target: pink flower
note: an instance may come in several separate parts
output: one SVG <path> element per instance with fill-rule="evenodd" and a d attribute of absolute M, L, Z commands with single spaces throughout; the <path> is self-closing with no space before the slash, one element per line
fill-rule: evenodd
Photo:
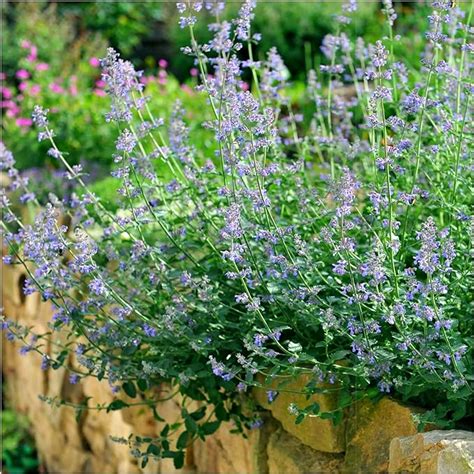
<path fill-rule="evenodd" d="M 16 119 L 16 122 L 17 126 L 22 127 L 29 127 L 32 125 L 32 121 L 30 118 L 20 117 Z"/>
<path fill-rule="evenodd" d="M 29 78 L 30 76 L 29 72 L 28 71 L 24 69 L 21 69 L 16 72 L 16 77 L 21 80 L 25 80 Z"/>
<path fill-rule="evenodd" d="M 196 68 L 191 68 L 190 71 L 190 75 L 193 77 L 197 77 L 198 75 L 198 69 Z"/>
<path fill-rule="evenodd" d="M 166 71 L 162 70 L 160 70 L 158 74 L 158 82 L 162 85 L 166 84 L 167 80 L 167 75 Z"/>
<path fill-rule="evenodd" d="M 37 84 L 33 84 L 30 89 L 30 93 L 32 96 L 36 96 L 40 93 L 41 89 L 41 86 Z"/>
<path fill-rule="evenodd" d="M 7 101 L 0 101 L 0 108 L 5 108 L 9 109 L 17 107 L 16 106 L 16 104 L 14 102 L 10 100 L 5 100 Z"/>
<path fill-rule="evenodd" d="M 103 97 L 101 96 L 106 96 L 106 94 L 104 90 L 100 89 L 94 89 L 94 94 L 97 96 Z"/>
<path fill-rule="evenodd" d="M 0 80 L 6 80 L 7 77 L 5 73 L 1 72 L 0 73 Z"/>
<path fill-rule="evenodd" d="M 96 57 L 91 57 L 89 61 L 89 63 L 92 67 L 97 68 L 100 66 L 100 60 Z"/>
<path fill-rule="evenodd" d="M 78 94 L 77 81 L 77 77 L 76 75 L 72 75 L 70 79 L 70 84 L 69 89 L 70 93 L 72 96 L 76 96 Z"/>
<path fill-rule="evenodd" d="M 20 44 L 21 47 L 25 49 L 27 49 L 31 48 L 32 44 L 30 42 L 26 40 L 22 40 Z"/>
<path fill-rule="evenodd" d="M 244 91 L 250 90 L 249 89 L 249 84 L 245 82 L 241 82 L 240 85 L 241 89 Z"/>
<path fill-rule="evenodd" d="M 22 92 L 23 92 L 27 89 L 27 85 L 28 86 L 26 82 L 21 82 L 18 87 L 18 89 Z"/>
<path fill-rule="evenodd" d="M 95 84 L 96 84 L 96 87 L 101 88 L 105 88 L 106 84 L 103 80 L 97 80 Z"/>
<path fill-rule="evenodd" d="M 152 83 L 154 82 L 156 78 L 152 75 L 147 75 L 149 76 L 142 76 L 140 79 L 141 83 L 146 84 Z"/>
<path fill-rule="evenodd" d="M 49 85 L 50 90 L 55 93 L 61 94 L 65 91 L 64 90 L 60 85 L 55 82 L 54 82 Z"/>
<path fill-rule="evenodd" d="M 158 62 L 159 67 L 165 69 L 167 68 L 168 64 L 168 62 L 164 59 L 160 59 Z"/>
<path fill-rule="evenodd" d="M 182 84 L 181 87 L 182 90 L 189 95 L 191 95 L 193 94 L 193 90 L 186 84 Z"/>
<path fill-rule="evenodd" d="M 36 66 L 36 70 L 39 71 L 45 71 L 49 69 L 49 64 L 45 63 L 38 63 Z"/>
<path fill-rule="evenodd" d="M 2 95 L 5 99 L 11 99 L 13 95 L 10 89 L 6 87 L 0 87 L 0 91 Z"/>
<path fill-rule="evenodd" d="M 7 116 L 11 118 L 17 116 L 20 111 L 19 107 L 15 104 L 13 105 L 15 106 L 10 107 L 8 111 L 6 113 Z"/>
<path fill-rule="evenodd" d="M 26 59 L 31 62 L 32 62 L 36 61 L 37 57 L 37 50 L 36 46 L 31 46 L 29 55 L 28 55 Z"/>

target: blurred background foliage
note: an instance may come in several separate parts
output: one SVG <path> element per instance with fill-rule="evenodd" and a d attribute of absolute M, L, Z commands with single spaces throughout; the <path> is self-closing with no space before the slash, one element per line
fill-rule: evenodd
<path fill-rule="evenodd" d="M 29 432 L 29 422 L 27 418 L 8 408 L 4 408 L 0 413 L 2 456 L 2 472 L 6 474 L 36 474 L 41 471 L 41 467 L 38 458 L 33 439 Z"/>
<path fill-rule="evenodd" d="M 48 53 L 52 65 L 58 66 L 65 62 L 74 63 L 78 53 L 88 47 L 98 53 L 100 41 L 116 48 L 125 56 L 133 58 L 136 65 L 145 69 L 155 67 L 159 59 L 164 58 L 169 62 L 171 72 L 181 81 L 187 79 L 192 62 L 180 53 L 180 48 L 189 43 L 187 30 L 179 29 L 178 16 L 174 2 L 156 2 L 149 0 L 137 2 L 119 2 L 115 0 L 106 0 L 87 2 L 49 2 L 41 1 L 32 3 L 2 2 L 2 19 L 3 67 L 6 72 L 12 71 L 20 56 L 18 38 L 35 37 L 40 53 Z M 279 1 L 273 2 L 259 2 L 255 11 L 256 15 L 252 28 L 263 35 L 256 55 L 261 56 L 272 46 L 276 46 L 294 76 L 299 77 L 305 72 L 309 60 L 317 63 L 320 53 L 319 49 L 324 36 L 334 29 L 333 17 L 340 13 L 343 0 L 303 2 Z M 358 13 L 349 28 L 350 35 L 362 35 L 369 41 L 377 39 L 383 20 L 380 3 L 375 0 L 360 2 Z M 397 11 L 403 18 L 396 24 L 401 26 L 404 34 L 419 31 L 420 21 L 426 21 L 427 3 L 422 0 L 415 2 L 398 2 Z M 197 36 L 203 41 L 210 39 L 205 14 L 201 18 L 196 27 Z M 241 2 L 229 2 L 224 15 L 229 18 L 235 17 Z M 68 51 L 67 58 L 62 55 L 66 47 Z"/>
<path fill-rule="evenodd" d="M 111 46 L 119 49 L 125 55 L 130 55 L 133 51 L 151 32 L 155 26 L 162 23 L 163 17 L 163 3 L 144 0 L 137 2 L 120 2 L 112 0 L 99 1 L 82 3 L 70 2 L 58 3 L 58 10 L 60 14 L 73 19 L 79 34 L 90 32 L 98 33 L 109 42 Z"/>
<path fill-rule="evenodd" d="M 334 2 L 284 2 L 258 3 L 255 12 L 255 18 L 252 25 L 252 31 L 262 33 L 262 39 L 255 51 L 256 57 L 261 59 L 270 48 L 275 46 L 281 55 L 294 78 L 303 78 L 308 67 L 321 60 L 319 48 L 325 35 L 332 32 L 334 27 L 333 17 L 341 12 L 341 1 Z M 192 66 L 189 58 L 179 53 L 181 47 L 189 43 L 187 31 L 178 27 L 178 15 L 173 8 L 168 14 L 172 20 L 168 22 L 173 55 L 172 71 L 179 77 Z M 371 30 L 376 36 L 376 31 L 380 24 L 374 14 L 379 9 L 376 1 L 362 3 L 354 21 L 350 26 L 350 32 L 356 35 L 370 35 Z M 212 37 L 207 29 L 207 21 L 200 20 L 195 27 L 196 37 L 208 40 Z M 239 3 L 230 3 L 225 12 L 226 18 L 234 18 L 237 14 L 240 7 Z"/>
<path fill-rule="evenodd" d="M 101 164 L 105 172 L 111 163 L 117 131 L 106 123 L 103 117 L 108 107 L 108 100 L 104 95 L 97 58 L 102 57 L 109 44 L 138 67 L 145 70 L 147 93 L 152 96 L 151 104 L 154 112 L 166 120 L 176 99 L 184 101 L 189 125 L 194 129 L 193 144 L 204 154 L 213 153 L 206 147 L 211 141 L 199 125 L 206 118 L 199 116 L 202 99 L 190 90 L 196 79 L 190 76 L 193 61 L 179 50 L 189 43 L 188 32 L 179 28 L 175 3 L 144 0 L 139 2 L 101 1 L 88 2 L 1 2 L 2 73 L 6 76 L 1 85 L 3 139 L 14 154 L 20 168 L 45 167 L 51 171 L 56 165 L 55 160 L 47 156 L 48 144 L 38 142 L 30 120 L 32 108 L 37 102 L 50 109 L 51 121 L 59 143 L 72 163 L 95 164 L 87 168 L 100 177 Z M 340 13 L 343 0 L 327 2 L 259 2 L 256 11 L 252 31 L 262 33 L 262 40 L 254 54 L 261 59 L 272 46 L 276 46 L 289 69 L 294 90 L 293 99 L 298 102 L 307 70 L 324 62 L 320 50 L 322 39 L 335 28 L 334 16 Z M 423 42 L 417 33 L 424 27 L 428 7 L 424 1 L 414 2 L 399 2 L 396 7 L 399 18 L 396 23 L 396 33 L 404 34 L 399 46 L 410 63 L 418 65 Z M 347 32 L 352 36 L 362 35 L 369 42 L 378 38 L 384 21 L 380 1 L 359 2 L 359 10 Z M 195 27 L 200 43 L 210 39 L 204 11 Z M 236 15 L 241 2 L 229 2 L 225 14 L 229 19 Z"/>

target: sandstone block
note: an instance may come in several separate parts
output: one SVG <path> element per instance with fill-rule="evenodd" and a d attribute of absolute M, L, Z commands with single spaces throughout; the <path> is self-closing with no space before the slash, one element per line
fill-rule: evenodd
<path fill-rule="evenodd" d="M 276 423 L 268 416 L 264 417 L 264 423 L 261 428 L 248 431 L 246 439 L 242 435 L 230 433 L 233 427 L 230 423 L 224 423 L 217 432 L 207 438 L 205 442 L 197 441 L 192 445 L 194 465 L 197 473 L 226 474 L 267 474 L 267 443 L 270 435 L 276 428 Z"/>
<path fill-rule="evenodd" d="M 311 376 L 304 374 L 284 385 L 284 391 L 280 392 L 276 399 L 270 404 L 267 399 L 266 390 L 259 388 L 254 391 L 254 397 L 261 406 L 271 411 L 274 418 L 281 422 L 283 428 L 297 438 L 303 443 L 314 449 L 325 452 L 336 453 L 345 451 L 345 426 L 343 422 L 335 426 L 331 420 L 326 420 L 316 417 L 307 417 L 301 424 L 295 425 L 295 416 L 288 411 L 288 407 L 292 402 L 300 408 L 304 408 L 313 403 L 318 403 L 322 412 L 334 410 L 337 406 L 337 393 L 331 394 L 315 394 L 308 400 L 302 392 L 305 386 L 310 380 Z M 267 390 L 277 390 L 284 378 L 277 376 Z"/>
<path fill-rule="evenodd" d="M 452 430 L 448 431 L 434 431 L 426 433 L 419 433 L 413 436 L 396 438 L 390 443 L 390 452 L 389 473 L 394 474 L 408 473 L 433 474 L 466 474 L 474 472 L 474 433 L 460 430 Z"/>
<path fill-rule="evenodd" d="M 1 265 L 2 281 L 2 293 L 3 299 L 8 299 L 13 305 L 20 306 L 24 301 L 24 295 L 22 289 L 26 276 L 26 272 L 22 266 L 16 265 Z M 6 316 L 11 318 L 10 314 L 6 313 Z"/>
<path fill-rule="evenodd" d="M 280 429 L 270 435 L 269 441 L 267 449 L 269 474 L 316 474 L 327 473 L 336 474 L 340 473 L 343 463 L 343 455 L 317 451 L 303 444 L 295 437 Z"/>
<path fill-rule="evenodd" d="M 414 410 L 388 398 L 384 398 L 376 403 L 369 400 L 363 400 L 357 403 L 351 408 L 347 423 L 347 431 L 346 440 L 347 446 L 344 471 L 348 474 L 365 473 L 382 473 L 387 471 L 388 467 L 390 443 L 393 438 L 405 436 L 411 436 L 417 434 L 417 428 L 412 416 Z"/>

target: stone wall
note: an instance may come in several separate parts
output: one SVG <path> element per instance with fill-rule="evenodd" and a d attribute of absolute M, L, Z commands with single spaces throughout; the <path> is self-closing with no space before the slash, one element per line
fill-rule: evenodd
<path fill-rule="evenodd" d="M 226 425 L 204 442 L 198 441 L 188 448 L 182 473 L 249 474 L 333 473 L 337 474 L 400 473 L 412 472 L 446 474 L 474 473 L 474 434 L 467 432 L 452 432 L 434 431 L 418 434 L 412 419 L 413 410 L 386 397 L 376 404 L 366 401 L 359 402 L 346 412 L 343 422 L 336 426 L 317 417 L 307 418 L 297 426 L 288 411 L 288 404 L 300 402 L 298 395 L 282 394 L 269 406 L 263 391 L 255 391 L 254 396 L 262 407 L 263 427 L 247 432 L 247 438 L 230 433 L 232 426 Z M 92 397 L 92 403 L 109 403 L 114 399 L 107 385 L 94 379 L 86 379 L 77 385 L 71 385 L 64 370 L 41 370 L 40 355 L 30 353 L 26 357 L 19 354 L 19 343 L 3 343 L 3 370 L 7 383 L 7 398 L 12 406 L 29 417 L 39 453 L 49 473 L 63 473 L 132 474 L 137 473 L 170 474 L 177 473 L 170 460 L 150 462 L 143 471 L 130 455 L 127 447 L 111 442 L 109 435 L 126 437 L 131 433 L 144 436 L 157 434 L 161 430 L 160 423 L 155 421 L 147 411 L 131 408 L 108 413 L 92 410 L 84 413 L 77 423 L 73 409 L 66 407 L 54 408 L 39 400 L 38 395 L 57 396 L 64 400 L 77 402 L 85 397 Z M 46 329 L 52 313 L 49 305 L 41 302 L 37 294 L 25 297 L 21 290 L 25 276 L 21 269 L 4 266 L 2 270 L 3 307 L 6 315 L 22 324 L 34 326 L 40 331 Z M 180 409 L 175 401 L 169 400 L 158 409 L 161 415 L 170 420 L 178 418 Z M 328 396 L 315 395 L 313 400 L 319 403 L 322 410 L 331 410 L 336 402 Z M 305 381 L 302 377 L 293 388 L 304 385 Z"/>

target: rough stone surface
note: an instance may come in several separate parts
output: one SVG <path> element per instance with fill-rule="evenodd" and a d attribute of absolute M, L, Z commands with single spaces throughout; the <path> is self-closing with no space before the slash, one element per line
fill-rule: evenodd
<path fill-rule="evenodd" d="M 358 402 L 351 408 L 347 421 L 346 440 L 346 454 L 344 472 L 348 474 L 365 473 L 381 473 L 386 472 L 388 468 L 390 443 L 393 438 L 414 435 L 418 432 L 412 416 L 413 410 L 398 403 L 388 398 L 384 398 L 376 403 L 366 400 Z"/>
<path fill-rule="evenodd" d="M 114 443 L 109 439 L 109 435 L 127 436 L 132 432 L 139 434 L 148 426 L 140 416 L 133 415 L 134 423 L 126 422 L 124 412 L 115 412 L 109 413 L 93 411 L 85 412 L 80 422 L 76 422 L 74 410 L 67 407 L 52 407 L 39 399 L 39 395 L 58 397 L 73 402 L 78 402 L 86 396 L 94 397 L 90 403 L 112 401 L 109 387 L 93 379 L 87 379 L 77 385 L 70 385 L 65 369 L 41 371 L 41 355 L 33 353 L 23 356 L 18 352 L 22 344 L 7 342 L 2 344 L 3 370 L 7 380 L 7 399 L 16 410 L 28 416 L 42 462 L 49 472 L 70 473 L 141 473 L 136 462 L 130 455 L 128 447 Z M 2 266 L 2 306 L 7 317 L 21 324 L 31 326 L 38 332 L 46 332 L 47 324 L 51 319 L 52 311 L 49 304 L 41 302 L 37 294 L 25 296 L 21 290 L 24 279 L 24 272 L 18 267 Z M 52 347 L 44 347 L 45 352 L 51 353 Z M 146 472 L 160 472 L 155 462 L 155 470 Z M 60 341 L 64 334 L 58 333 L 57 337 Z"/>
<path fill-rule="evenodd" d="M 219 430 L 204 442 L 199 441 L 192 445 L 194 466 L 197 473 L 230 474 L 240 474 L 249 473 L 267 474 L 268 470 L 267 463 L 267 453 L 266 449 L 270 435 L 276 430 L 277 424 L 268 413 L 262 413 L 264 424 L 258 429 L 246 431 L 247 438 L 231 433 L 233 426 L 229 423 L 223 424 Z"/>
<path fill-rule="evenodd" d="M 315 394 L 308 400 L 301 392 L 310 379 L 310 375 L 303 375 L 284 384 L 284 389 L 272 403 L 268 403 L 266 390 L 260 388 L 254 391 L 254 395 L 258 403 L 263 407 L 271 411 L 274 418 L 281 422 L 284 429 L 295 436 L 303 443 L 314 449 L 325 452 L 336 453 L 345 451 L 345 426 L 343 422 L 335 427 L 331 420 L 326 420 L 316 417 L 307 417 L 301 424 L 295 425 L 295 416 L 288 411 L 289 404 L 294 403 L 299 407 L 303 408 L 315 402 L 319 404 L 321 411 L 333 411 L 337 405 L 337 395 Z M 284 379 L 277 376 L 267 390 L 277 390 Z"/>
<path fill-rule="evenodd" d="M 469 474 L 474 472 L 474 433 L 460 430 L 452 430 L 450 431 L 434 431 L 426 433 L 420 433 L 413 436 L 397 438 L 393 439 L 390 445 L 390 451 L 389 474 L 409 473 L 444 474 Z"/>
<path fill-rule="evenodd" d="M 269 440 L 267 448 L 268 458 L 268 474 L 318 474 L 327 473 L 336 474 L 340 473 L 343 463 L 343 454 L 338 454 L 326 453 L 315 450 L 303 444 L 295 437 L 294 437 L 281 428 L 271 434 Z"/>

